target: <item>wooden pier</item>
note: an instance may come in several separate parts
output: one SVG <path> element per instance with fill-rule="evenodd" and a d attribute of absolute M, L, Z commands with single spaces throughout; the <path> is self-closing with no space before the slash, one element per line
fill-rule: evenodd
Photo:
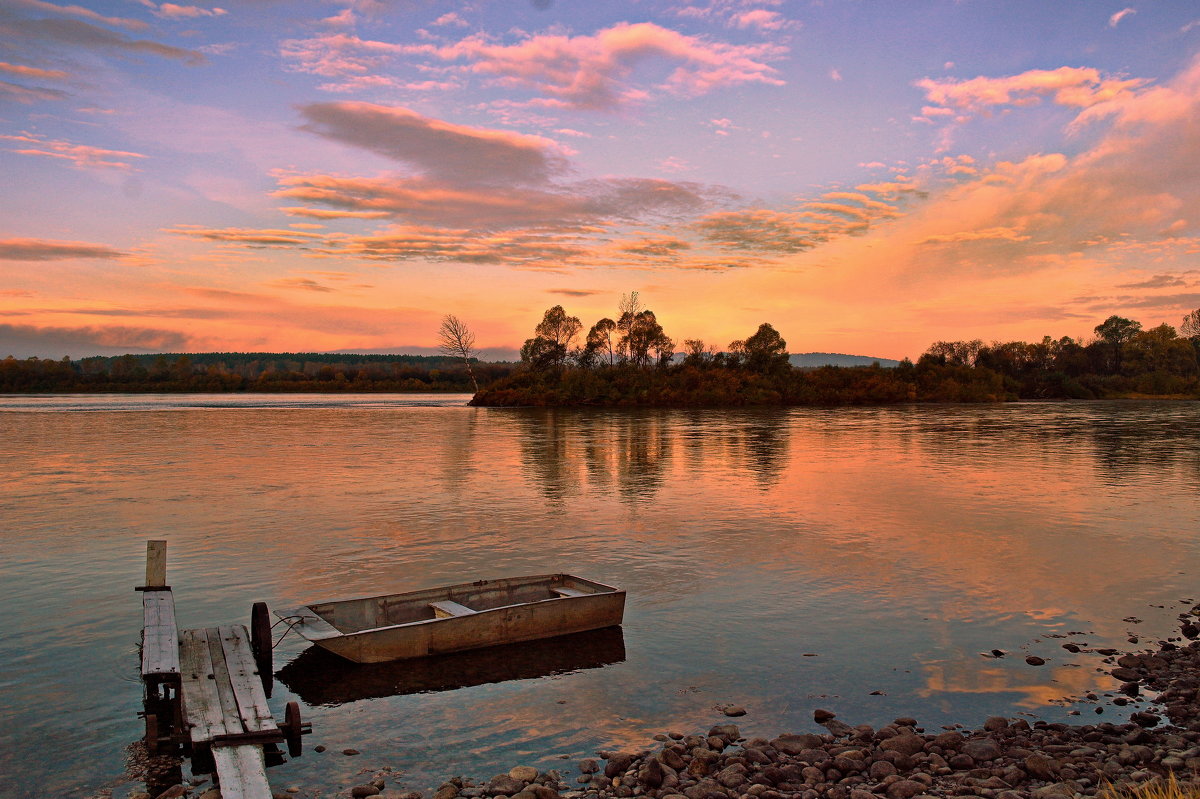
<path fill-rule="evenodd" d="M 147 583 L 137 588 L 143 595 L 144 620 L 141 665 L 144 694 L 145 740 L 149 752 L 183 752 L 191 757 L 193 772 L 214 772 L 224 799 L 272 799 L 265 768 L 283 760 L 277 744 L 286 742 L 290 756 L 301 755 L 301 736 L 311 730 L 300 718 L 298 702 L 289 702 L 283 725 L 277 724 L 268 704 L 271 636 L 265 606 L 255 605 L 252 622 L 253 634 L 242 624 L 179 631 L 176 622 L 173 592 L 166 582 L 166 541 L 150 541 L 147 545 Z"/>

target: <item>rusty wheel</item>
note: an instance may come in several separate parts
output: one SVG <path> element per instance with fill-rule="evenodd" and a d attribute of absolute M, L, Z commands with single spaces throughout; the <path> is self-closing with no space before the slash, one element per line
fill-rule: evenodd
<path fill-rule="evenodd" d="M 270 696 L 273 679 L 272 635 L 268 608 L 265 602 L 255 602 L 252 607 L 250 632 L 251 644 L 260 677 L 268 696 Z"/>
<path fill-rule="evenodd" d="M 303 726 L 298 702 L 292 701 L 287 703 L 284 722 L 282 728 L 286 737 L 289 755 L 293 757 L 301 756 L 302 749 L 302 742 Z"/>

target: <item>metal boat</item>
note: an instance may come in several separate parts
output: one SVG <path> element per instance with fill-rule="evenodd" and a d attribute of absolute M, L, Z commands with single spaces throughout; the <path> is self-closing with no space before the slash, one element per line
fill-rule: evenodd
<path fill-rule="evenodd" d="M 554 574 L 495 579 L 389 595 L 316 603 L 274 613 L 309 641 L 341 657 L 360 663 L 376 663 L 520 642 L 619 625 L 623 617 L 625 590 L 566 574 Z"/>

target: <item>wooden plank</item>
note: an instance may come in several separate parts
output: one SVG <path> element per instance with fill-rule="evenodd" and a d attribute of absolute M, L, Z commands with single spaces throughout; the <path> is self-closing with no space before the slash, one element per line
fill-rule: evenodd
<path fill-rule="evenodd" d="M 205 630 L 183 630 L 180 653 L 181 687 L 185 718 L 193 743 L 204 743 L 212 740 L 215 735 L 222 735 L 232 732 L 241 732 L 240 722 L 234 730 L 228 730 L 225 724 L 215 683 L 212 678 L 213 672 Z"/>
<path fill-rule="evenodd" d="M 298 616 L 303 621 L 291 627 L 308 640 L 314 642 L 322 639 L 339 637 L 343 635 L 341 631 L 334 627 L 307 606 L 301 606 L 273 613 L 288 624 L 293 624 Z"/>
<path fill-rule="evenodd" d="M 258 673 L 247 630 L 242 624 L 219 627 L 221 642 L 233 692 L 236 698 L 238 711 L 243 726 L 249 733 L 273 731 L 279 730 L 269 707 L 261 679 Z"/>
<path fill-rule="evenodd" d="M 428 603 L 435 611 L 435 615 L 439 618 L 445 618 L 468 615 L 476 613 L 476 611 L 459 603 L 447 600 Z"/>
<path fill-rule="evenodd" d="M 219 628 L 208 628 L 204 630 L 214 677 L 213 681 L 226 730 L 231 734 L 242 733 L 244 729 L 238 707 L 237 699 L 232 689 L 229 671 L 227 666 Z"/>
<path fill-rule="evenodd" d="M 578 597 L 592 595 L 587 592 L 576 589 L 565 587 L 551 587 L 551 591 L 561 597 Z"/>
<path fill-rule="evenodd" d="M 142 676 L 152 675 L 175 674 L 179 673 L 179 650 L 178 631 L 176 626 L 173 596 L 169 591 L 143 591 L 144 619 L 142 659 Z"/>
<path fill-rule="evenodd" d="M 216 768 L 219 786 L 223 799 L 272 799 L 272 794 L 266 773 L 266 766 L 261 747 L 257 745 L 245 745 L 216 748 L 212 752 Z"/>
<path fill-rule="evenodd" d="M 166 550 L 167 542 L 163 540 L 151 540 L 147 542 L 146 567 L 146 576 L 145 587 L 163 587 L 167 585 L 166 578 Z"/>

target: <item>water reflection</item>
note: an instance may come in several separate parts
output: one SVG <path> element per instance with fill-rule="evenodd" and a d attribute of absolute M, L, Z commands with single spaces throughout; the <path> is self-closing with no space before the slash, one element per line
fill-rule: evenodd
<path fill-rule="evenodd" d="M 309 647 L 275 674 L 281 683 L 311 706 L 334 706 L 367 699 L 431 692 L 447 691 L 493 683 L 549 677 L 621 663 L 626 659 L 622 627 L 609 628 L 516 644 L 510 644 L 457 653 L 378 664 L 355 664 L 315 646 Z"/>

